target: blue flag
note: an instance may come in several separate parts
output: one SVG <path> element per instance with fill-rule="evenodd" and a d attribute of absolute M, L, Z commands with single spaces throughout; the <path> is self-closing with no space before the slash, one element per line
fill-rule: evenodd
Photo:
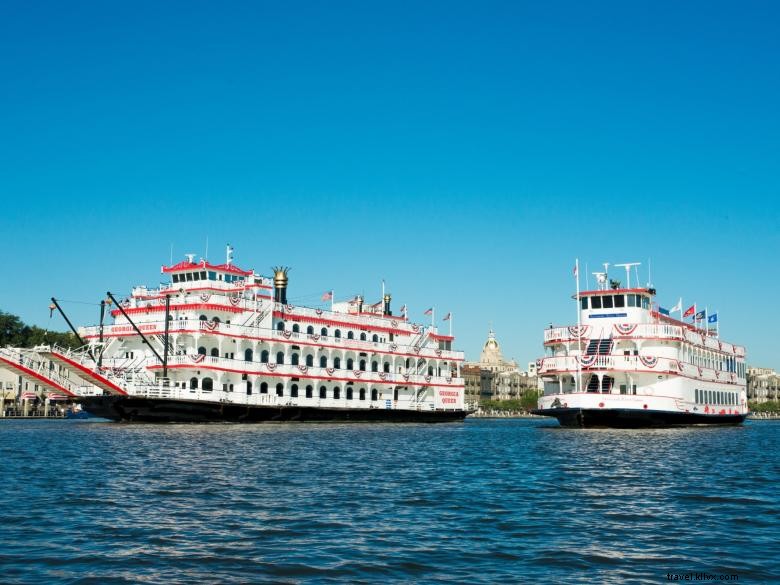
<path fill-rule="evenodd" d="M 696 321 L 700 321 L 704 320 L 705 316 L 705 311 L 703 310 L 698 312 L 697 312 L 694 317 L 695 322 Z"/>
<path fill-rule="evenodd" d="M 719 320 L 718 319 L 717 313 L 714 313 L 708 316 L 708 323 L 715 323 Z"/>
<path fill-rule="evenodd" d="M 670 315 L 670 311 L 669 310 L 659 306 L 659 313 L 663 315 L 669 316 Z"/>

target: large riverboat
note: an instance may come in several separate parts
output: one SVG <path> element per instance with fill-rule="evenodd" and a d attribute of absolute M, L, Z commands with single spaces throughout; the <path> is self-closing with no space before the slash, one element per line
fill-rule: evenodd
<path fill-rule="evenodd" d="M 464 353 L 452 349 L 453 335 L 441 334 L 433 323 L 428 326 L 409 322 L 405 309 L 394 315 L 389 293 L 374 304 L 365 304 L 361 295 L 336 303 L 331 292 L 323 294 L 321 306 L 306 307 L 287 302 L 288 268 L 275 268 L 272 279 L 234 265 L 230 249 L 225 263 L 216 265 L 189 255 L 184 261 L 160 269 L 170 281 L 156 288 L 137 287 L 122 301 L 111 295 L 101 306 L 109 309 L 113 324 L 97 325 L 76 330 L 85 345 L 75 352 L 56 347 L 39 347 L 32 351 L 0 349 L 0 364 L 35 382 L 48 391 L 70 396 L 91 414 L 114 420 L 152 422 L 234 421 L 239 422 L 289 421 L 368 421 L 433 422 L 461 420 L 469 413 L 464 406 L 464 384 L 459 372 Z"/>
<path fill-rule="evenodd" d="M 574 297 L 577 306 L 577 324 L 550 328 L 543 333 L 546 356 L 537 360 L 537 370 L 544 383 L 544 391 L 534 413 L 557 418 L 562 426 L 640 427 L 703 424 L 735 424 L 743 422 L 748 413 L 746 386 L 745 348 L 722 340 L 717 329 L 710 328 L 708 321 L 715 321 L 718 317 L 692 307 L 683 312 L 681 300 L 672 311 L 666 311 L 655 303 L 656 290 L 650 286 L 631 288 L 630 269 L 636 263 L 619 265 L 626 266 L 626 287 L 608 278 L 607 271 L 596 273 L 597 290 L 578 291 Z M 670 316 L 676 310 L 680 312 L 680 320 Z M 690 324 L 683 319 L 689 316 L 694 319 Z M 578 267 L 575 272 L 579 284 Z"/>

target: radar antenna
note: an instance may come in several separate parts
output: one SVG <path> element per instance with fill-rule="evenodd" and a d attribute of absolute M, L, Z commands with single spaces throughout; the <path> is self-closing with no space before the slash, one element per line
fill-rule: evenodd
<path fill-rule="evenodd" d="M 626 272 L 626 288 L 631 288 L 630 281 L 630 275 L 631 267 L 638 266 L 642 263 L 634 262 L 632 263 L 628 263 L 616 264 L 613 266 L 620 267 L 624 267 Z"/>

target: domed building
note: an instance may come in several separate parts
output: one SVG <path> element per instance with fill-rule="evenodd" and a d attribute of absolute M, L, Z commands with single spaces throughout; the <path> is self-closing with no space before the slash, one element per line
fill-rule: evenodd
<path fill-rule="evenodd" d="M 499 342 L 497 340 L 494 332 L 491 327 L 488 334 L 488 338 L 484 345 L 482 350 L 479 364 L 480 368 L 488 370 L 497 373 L 516 370 L 518 365 L 513 361 L 505 361 L 502 354 Z"/>
<path fill-rule="evenodd" d="M 501 400 L 517 398 L 526 390 L 537 386 L 537 380 L 535 376 L 530 376 L 525 372 L 521 372 L 514 360 L 506 360 L 503 356 L 500 344 L 491 327 L 486 341 L 483 346 L 479 362 L 472 362 L 464 364 L 462 371 L 466 388 L 466 396 L 469 401 L 476 404 L 480 399 L 495 400 Z"/>

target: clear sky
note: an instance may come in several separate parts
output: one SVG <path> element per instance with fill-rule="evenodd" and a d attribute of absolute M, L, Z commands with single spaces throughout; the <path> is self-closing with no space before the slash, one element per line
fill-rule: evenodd
<path fill-rule="evenodd" d="M 125 295 L 131 285 L 159 283 L 159 265 L 193 252 L 221 262 L 227 241 L 236 248 L 235 263 L 268 274 L 270 265 L 292 265 L 289 294 L 294 302 L 316 302 L 324 290 L 335 289 L 337 298 L 360 292 L 377 301 L 384 277 L 396 308 L 406 302 L 417 321 L 431 304 L 440 316 L 452 310 L 458 346 L 477 359 L 491 321 L 506 354 L 524 364 L 541 354 L 542 328 L 574 321 L 572 266 L 577 255 L 592 273 L 600 262 L 652 261 L 652 277 L 662 305 L 693 301 L 719 311 L 723 339 L 747 345 L 750 364 L 778 367 L 780 217 L 780 5 L 776 2 L 364 2 L 3 2 L 0 8 L 0 189 L 2 204 L 0 308 L 35 324 L 63 330 L 61 318 L 49 319 L 48 297 L 97 303 L 106 290 Z M 95 323 L 97 306 L 65 302 L 75 322 Z"/>

